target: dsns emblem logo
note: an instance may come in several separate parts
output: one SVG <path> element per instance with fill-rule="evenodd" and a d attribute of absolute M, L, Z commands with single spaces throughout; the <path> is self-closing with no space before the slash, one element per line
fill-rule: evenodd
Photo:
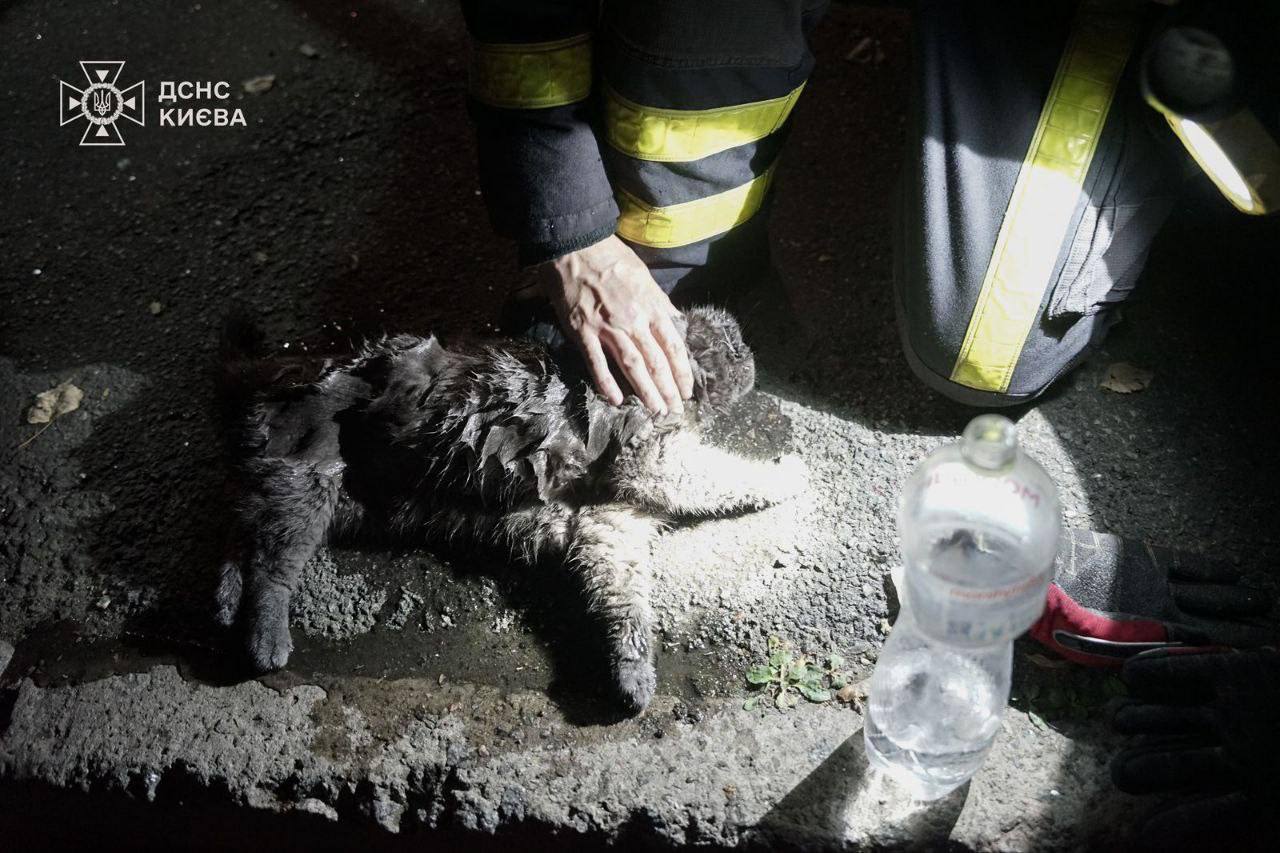
<path fill-rule="evenodd" d="M 141 81 L 121 91 L 116 84 L 125 61 L 80 61 L 80 66 L 89 84 L 82 90 L 62 80 L 59 91 L 61 126 L 83 118 L 88 122 L 80 142 L 80 146 L 123 146 L 125 142 L 116 122 L 122 118 L 143 126 L 145 122 L 145 84 Z"/>

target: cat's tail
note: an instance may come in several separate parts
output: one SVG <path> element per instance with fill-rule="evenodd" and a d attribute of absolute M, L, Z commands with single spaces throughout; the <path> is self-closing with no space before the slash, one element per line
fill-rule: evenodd
<path fill-rule="evenodd" d="M 259 393 L 268 383 L 269 375 L 273 368 L 264 333 L 248 310 L 239 306 L 231 309 L 224 317 L 220 334 L 218 363 L 216 367 L 216 390 L 224 440 L 232 461 L 238 461 L 256 442 L 254 414 Z"/>
<path fill-rule="evenodd" d="M 226 414 L 230 415 L 240 409 L 252 395 L 258 383 L 258 374 L 261 370 L 260 363 L 265 353 L 265 335 L 248 310 L 241 306 L 232 308 L 224 317 L 220 335 L 218 375 L 218 395 Z"/>

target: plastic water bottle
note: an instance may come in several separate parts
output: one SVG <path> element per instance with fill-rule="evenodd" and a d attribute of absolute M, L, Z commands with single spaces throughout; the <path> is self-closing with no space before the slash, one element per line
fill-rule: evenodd
<path fill-rule="evenodd" d="M 908 481 L 898 517 L 905 573 L 899 588 L 901 610 L 872 675 L 864 734 L 870 765 L 888 773 L 919 799 L 939 799 L 969 779 L 981 765 L 997 734 L 1009 697 L 1013 640 L 1040 617 L 1052 573 L 1061 522 L 1056 488 L 1042 467 L 1018 448 L 1015 425 L 1003 416 L 983 415 L 970 422 L 961 441 L 940 448 L 923 461 Z"/>

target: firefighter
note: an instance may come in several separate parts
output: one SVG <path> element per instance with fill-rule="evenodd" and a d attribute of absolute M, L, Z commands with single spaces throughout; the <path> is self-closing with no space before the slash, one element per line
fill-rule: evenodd
<path fill-rule="evenodd" d="M 646 406 L 657 412 L 680 411 L 693 390 L 690 368 L 676 320 L 677 306 L 715 297 L 718 283 L 749 277 L 770 268 L 765 224 L 770 185 L 795 106 L 814 63 L 806 36 L 825 10 L 828 0 L 596 2 L 572 0 L 463 0 L 463 10 L 473 43 L 469 101 L 477 133 L 481 187 L 496 230 L 516 241 L 521 264 L 538 266 L 562 327 L 579 346 L 599 392 L 619 404 L 624 393 L 608 369 L 610 360 Z"/>

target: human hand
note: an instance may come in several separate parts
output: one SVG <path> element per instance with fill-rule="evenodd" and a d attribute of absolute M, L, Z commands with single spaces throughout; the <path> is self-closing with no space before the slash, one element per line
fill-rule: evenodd
<path fill-rule="evenodd" d="M 681 413 L 693 390 L 692 373 L 683 337 L 674 323 L 679 314 L 637 255 L 615 235 L 543 265 L 544 287 L 565 332 L 577 343 L 586 361 L 598 392 L 616 406 L 623 402 L 623 393 L 609 368 L 610 361 L 615 364 L 647 409 L 656 414 Z"/>

